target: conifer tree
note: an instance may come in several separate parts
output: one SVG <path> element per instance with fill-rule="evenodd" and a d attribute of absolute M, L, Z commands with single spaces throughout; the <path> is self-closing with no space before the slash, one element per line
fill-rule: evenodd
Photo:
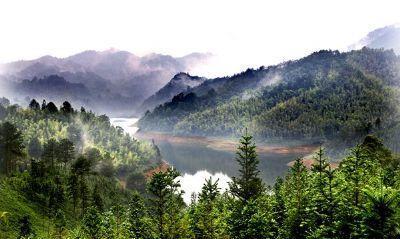
<path fill-rule="evenodd" d="M 134 239 L 144 239 L 151 238 L 152 234 L 152 228 L 148 220 L 147 210 L 144 203 L 143 199 L 138 192 L 134 192 L 131 198 L 127 214 L 128 226 L 128 234 L 129 238 Z"/>
<path fill-rule="evenodd" d="M 9 175 L 17 169 L 17 159 L 22 157 L 24 154 L 24 148 L 22 135 L 20 131 L 16 127 L 16 126 L 8 122 L 4 122 L 4 123 L 0 125 L 0 160 L 2 160 L 3 168 L 4 172 Z"/>
<path fill-rule="evenodd" d="M 241 138 L 236 155 L 237 155 L 236 159 L 240 166 L 239 173 L 239 177 L 233 177 L 230 186 L 230 190 L 233 195 L 241 200 L 246 202 L 252 198 L 256 198 L 262 194 L 265 188 L 261 178 L 259 176 L 259 172 L 258 168 L 259 160 L 256 151 L 256 147 L 253 141 L 253 137 L 247 134 L 247 128 L 245 135 Z"/>

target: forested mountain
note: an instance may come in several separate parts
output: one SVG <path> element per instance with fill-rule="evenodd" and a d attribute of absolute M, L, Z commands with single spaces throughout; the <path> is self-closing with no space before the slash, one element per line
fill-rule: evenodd
<path fill-rule="evenodd" d="M 85 96 L 87 100 L 83 101 L 76 97 L 66 98 L 61 97 L 53 100 L 61 103 L 65 100 L 69 100 L 79 105 L 83 105 L 96 111 L 101 113 L 122 114 L 130 114 L 134 113 L 144 100 L 155 93 L 162 87 L 178 72 L 187 71 L 197 64 L 207 59 L 210 56 L 206 54 L 195 53 L 180 57 L 175 58 L 169 55 L 151 54 L 141 57 L 135 55 L 129 52 L 111 49 L 111 50 L 99 52 L 95 51 L 87 51 L 65 58 L 58 58 L 50 56 L 45 56 L 34 60 L 26 61 L 19 61 L 6 64 L 0 65 L 0 79 L 3 83 L 12 84 L 19 86 L 17 83 L 27 80 L 47 78 L 52 75 L 56 75 L 63 78 L 70 83 L 76 83 L 83 84 L 91 94 Z M 15 101 L 20 102 L 25 104 L 24 98 L 19 98 L 21 88 L 15 87 L 5 95 Z M 97 98 L 107 98 L 119 102 L 119 107 L 115 107 L 114 102 L 100 101 Z M 37 92 L 32 90 L 28 96 L 34 98 L 43 92 Z M 55 95 L 48 95 L 43 98 L 49 98 Z"/>
<path fill-rule="evenodd" d="M 301 59 L 265 68 L 251 69 L 234 76 L 207 80 L 203 84 L 175 96 L 171 101 L 157 107 L 151 112 L 146 113 L 139 122 L 140 129 L 170 132 L 178 134 L 223 136 L 236 136 L 241 134 L 245 125 L 256 137 L 264 139 L 277 138 L 307 138 L 320 137 L 328 139 L 337 138 L 353 140 L 374 131 L 385 137 L 393 133 L 394 128 L 398 128 L 398 88 L 400 84 L 400 61 L 393 51 L 363 48 L 362 50 L 341 53 L 337 51 L 319 51 Z"/>
<path fill-rule="evenodd" d="M 144 110 L 150 110 L 162 103 L 169 101 L 176 95 L 182 92 L 188 91 L 204 82 L 206 78 L 196 76 L 192 76 L 186 73 L 181 72 L 176 75 L 162 88 L 153 95 L 144 101 L 141 107 L 143 111 Z"/>

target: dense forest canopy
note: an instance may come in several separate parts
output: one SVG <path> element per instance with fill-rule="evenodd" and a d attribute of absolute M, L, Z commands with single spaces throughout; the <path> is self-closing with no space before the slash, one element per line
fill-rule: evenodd
<path fill-rule="evenodd" d="M 176 95 L 171 101 L 157 107 L 151 112 L 147 112 L 139 122 L 140 129 L 170 132 L 187 135 L 237 136 L 241 134 L 244 126 L 248 126 L 249 130 L 258 138 L 263 139 L 320 138 L 329 140 L 338 138 L 342 141 L 353 141 L 373 132 L 381 136 L 394 150 L 398 150 L 397 139 L 399 111 L 400 60 L 392 51 L 364 48 L 360 50 L 343 53 L 336 51 L 320 51 L 298 60 L 286 62 L 279 65 L 256 69 L 251 69 L 231 77 L 211 79 L 194 88 Z"/>
<path fill-rule="evenodd" d="M 11 129 L 20 133 L 21 152 L 20 159 L 16 162 L 19 166 L 28 165 L 31 158 L 36 158 L 40 157 L 47 147 L 60 148 L 62 149 L 69 145 L 72 149 L 70 160 L 79 155 L 86 155 L 100 164 L 110 162 L 119 177 L 124 178 L 143 172 L 157 166 L 162 161 L 157 147 L 150 143 L 139 141 L 124 133 L 122 128 L 112 126 L 108 117 L 105 115 L 96 116 L 92 111 L 87 111 L 82 107 L 79 111 L 72 108 L 72 105 L 68 102 L 64 102 L 60 109 L 52 102 L 47 103 L 44 99 L 41 104 L 34 99 L 30 103 L 28 108 L 24 109 L 16 105 L 9 105 L 8 101 L 5 105 L 0 105 L 0 117 L 4 130 Z"/>
<path fill-rule="evenodd" d="M 23 133 L 7 121 L 1 124 L 0 146 L 4 173 L 0 183 L 0 238 L 76 238 L 92 239 L 96 238 L 191 239 L 206 239 L 329 238 L 398 238 L 400 230 L 400 164 L 399 157 L 391 152 L 376 136 L 368 135 L 363 142 L 352 149 L 337 168 L 332 167 L 323 147 L 315 153 L 313 167 L 307 168 L 299 157 L 284 178 L 279 178 L 273 186 L 265 185 L 259 176 L 259 162 L 253 137 L 246 133 L 239 142 L 236 159 L 239 166 L 239 172 L 232 180 L 227 191 L 221 191 L 218 181 L 206 180 L 200 193 L 193 196 L 189 205 L 183 202 L 179 179 L 180 173 L 172 168 L 155 172 L 146 181 L 146 189 L 138 193 L 141 188 L 135 185 L 129 189 L 120 187 L 106 158 L 98 161 L 99 152 L 88 152 L 74 156 L 74 144 L 67 139 L 59 141 L 52 139 L 45 143 L 41 152 L 35 146 L 41 145 L 39 140 L 32 141 L 29 152 L 30 162 L 18 166 L 19 159 L 28 159 L 23 144 Z M 11 162 L 13 167 L 4 167 Z"/>

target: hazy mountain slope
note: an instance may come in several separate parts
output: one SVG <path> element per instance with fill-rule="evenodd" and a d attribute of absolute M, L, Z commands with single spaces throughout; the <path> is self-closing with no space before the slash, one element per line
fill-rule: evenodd
<path fill-rule="evenodd" d="M 209 80 L 192 90 L 189 97 L 182 95 L 171 102 L 158 107 L 152 112 L 145 115 L 139 122 L 139 126 L 145 130 L 155 130 L 194 135 L 235 136 L 241 134 L 245 126 L 249 126 L 252 132 L 257 136 L 264 139 L 273 137 L 284 138 L 311 137 L 333 138 L 342 136 L 346 138 L 356 137 L 372 131 L 379 131 L 378 127 L 388 127 L 397 120 L 398 112 L 398 104 L 397 89 L 400 84 L 399 69 L 399 59 L 392 51 L 374 50 L 365 48 L 359 51 L 340 53 L 336 51 L 321 51 L 296 61 L 289 62 L 276 66 L 254 70 L 249 70 L 241 74 L 240 79 L 236 76 L 225 78 L 219 86 L 214 88 L 209 86 L 222 81 L 221 79 Z M 214 93 L 205 95 L 195 94 L 204 88 L 211 88 L 215 89 Z"/>
<path fill-rule="evenodd" d="M 57 75 L 63 77 L 67 82 L 83 84 L 91 94 L 86 96 L 92 104 L 86 106 L 93 106 L 98 112 L 103 113 L 120 114 L 125 115 L 134 113 L 138 106 L 147 98 L 152 95 L 165 85 L 177 72 L 186 71 L 190 70 L 193 66 L 207 59 L 210 55 L 206 54 L 195 53 L 182 57 L 174 57 L 166 55 L 156 54 L 151 54 L 141 57 L 139 57 L 129 52 L 111 49 L 111 50 L 99 52 L 95 51 L 87 51 L 65 58 L 58 58 L 50 56 L 45 56 L 34 60 L 13 62 L 6 64 L 0 65 L 0 72 L 3 80 L 19 82 L 26 80 L 30 80 L 35 77 L 40 78 L 44 78 L 50 75 Z M 115 102 L 117 98 L 121 98 L 120 107 L 116 104 L 109 105 L 106 100 L 103 105 L 95 104 L 98 97 L 113 99 L 111 101 Z M 18 90 L 10 93 L 8 97 L 13 98 L 20 95 Z M 77 100 L 72 97 L 71 101 Z"/>
<path fill-rule="evenodd" d="M 152 110 L 156 106 L 162 103 L 169 101 L 176 95 L 182 92 L 191 91 L 189 90 L 203 83 L 207 79 L 205 78 L 196 76 L 192 76 L 186 73 L 181 72 L 176 75 L 162 88 L 153 95 L 144 101 L 141 107 L 144 110 Z"/>
<path fill-rule="evenodd" d="M 358 42 L 354 44 L 349 47 L 351 49 L 359 49 L 363 47 L 376 48 L 392 49 L 397 53 L 395 54 L 400 54 L 400 26 L 398 25 L 393 25 L 377 29 L 371 32 L 365 37 Z"/>

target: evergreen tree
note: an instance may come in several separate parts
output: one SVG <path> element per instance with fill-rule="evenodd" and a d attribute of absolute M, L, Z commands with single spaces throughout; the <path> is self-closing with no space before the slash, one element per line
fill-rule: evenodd
<path fill-rule="evenodd" d="M 144 203 L 143 199 L 138 192 L 134 192 L 131 197 L 127 214 L 128 226 L 128 238 L 135 239 L 143 239 L 152 238 L 152 228 L 148 219 L 147 210 Z"/>
<path fill-rule="evenodd" d="M 334 191 L 337 187 L 333 181 L 335 171 L 331 167 L 325 154 L 325 151 L 321 146 L 314 157 L 314 162 L 311 169 L 312 173 L 312 184 L 310 190 L 313 195 L 311 200 L 313 209 L 311 212 L 312 216 L 310 226 L 312 226 L 313 235 L 316 237 L 332 238 L 334 234 L 334 218 L 335 208 L 337 207 L 337 203 L 334 196 Z"/>
<path fill-rule="evenodd" d="M 66 102 L 63 102 L 63 104 L 60 108 L 60 111 L 66 114 L 69 114 L 74 112 L 74 110 L 71 105 L 68 101 L 64 101 Z"/>
<path fill-rule="evenodd" d="M 286 179 L 285 186 L 285 206 L 287 209 L 287 214 L 285 224 L 284 222 L 285 229 L 284 233 L 286 234 L 288 238 L 302 239 L 307 237 L 307 231 L 309 226 L 308 221 L 309 213 L 307 209 L 309 205 L 310 198 L 309 191 L 309 175 L 305 166 L 303 163 L 301 158 L 297 158 L 294 164 L 289 171 L 289 174 Z"/>
<path fill-rule="evenodd" d="M 216 203 L 217 198 L 220 194 L 218 186 L 218 180 L 213 183 L 211 177 L 206 180 L 205 184 L 203 185 L 201 193 L 199 195 L 199 200 L 198 204 L 192 203 L 191 207 L 192 207 L 190 214 L 190 225 L 191 229 L 194 233 L 195 238 L 204 239 L 209 239 L 220 238 L 222 231 L 220 223 L 217 221 L 220 216 Z"/>
<path fill-rule="evenodd" d="M 96 182 L 94 189 L 93 187 L 92 198 L 93 207 L 95 207 L 98 211 L 102 212 L 104 208 L 104 204 L 102 196 L 101 196 L 99 187 L 97 183 Z"/>
<path fill-rule="evenodd" d="M 385 239 L 396 238 L 400 238 L 400 225 L 396 211 L 399 207 L 399 203 L 400 195 L 399 191 L 391 189 L 386 187 L 381 184 L 380 188 L 374 188 L 370 187 L 365 190 L 364 191 L 367 201 L 367 205 L 364 209 L 364 217 L 363 221 L 364 229 L 363 237 L 372 239 L 379 238 Z"/>
<path fill-rule="evenodd" d="M 35 137 L 31 139 L 28 145 L 28 152 L 29 156 L 35 159 L 39 159 L 43 152 L 42 150 L 42 146 L 40 142 L 37 137 Z"/>
<path fill-rule="evenodd" d="M 33 110 L 40 110 L 40 104 L 34 99 L 33 98 L 29 104 L 29 108 Z"/>
<path fill-rule="evenodd" d="M 57 157 L 58 161 L 63 164 L 64 168 L 65 169 L 70 162 L 74 159 L 75 152 L 75 148 L 73 142 L 68 139 L 61 139 L 58 144 Z"/>
<path fill-rule="evenodd" d="M 240 144 L 236 153 L 237 157 L 236 159 L 240 166 L 239 173 L 239 177 L 233 177 L 230 186 L 230 190 L 233 195 L 244 201 L 248 201 L 252 198 L 256 198 L 261 195 L 264 191 L 264 186 L 262 180 L 259 176 L 259 172 L 258 167 L 259 162 L 256 151 L 256 147 L 252 140 L 252 136 L 248 135 L 246 130 L 246 134 L 240 139 Z"/>
<path fill-rule="evenodd" d="M 176 181 L 177 177 L 181 174 L 175 170 L 170 168 L 165 172 L 158 172 L 153 175 L 149 183 L 148 190 L 154 196 L 150 200 L 152 208 L 152 214 L 157 227 L 158 236 L 162 239 L 178 237 L 179 235 L 180 214 L 180 210 L 183 206 L 183 202 L 181 197 L 182 193 L 179 189 L 180 187 L 180 183 Z"/>
<path fill-rule="evenodd" d="M 57 107 L 53 102 L 49 102 L 46 106 L 46 108 L 45 108 L 49 113 L 54 114 L 58 112 L 58 108 Z"/>
<path fill-rule="evenodd" d="M 14 171 L 17 169 L 17 159 L 22 157 L 24 154 L 24 148 L 22 135 L 20 131 L 12 124 L 8 122 L 4 122 L 4 123 L 0 125 L 0 156 L 2 161 L 3 169 L 6 175 L 10 175 Z"/>
<path fill-rule="evenodd" d="M 89 238 L 94 239 L 98 239 L 102 238 L 102 218 L 99 212 L 93 207 L 89 207 L 83 218 L 82 222 L 83 222 L 84 229 Z"/>

